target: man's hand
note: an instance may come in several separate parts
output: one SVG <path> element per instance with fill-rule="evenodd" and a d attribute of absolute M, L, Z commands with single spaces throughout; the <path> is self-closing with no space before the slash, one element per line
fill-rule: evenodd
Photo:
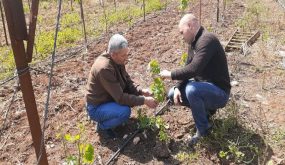
<path fill-rule="evenodd" d="M 182 99 L 180 90 L 177 88 L 175 88 L 174 91 L 174 96 L 173 97 L 175 105 L 181 104 L 182 103 Z"/>
<path fill-rule="evenodd" d="M 152 96 L 152 92 L 148 89 L 142 89 L 141 91 L 143 96 L 149 97 L 147 96 Z"/>
<path fill-rule="evenodd" d="M 167 70 L 164 70 L 159 73 L 159 74 L 162 78 L 166 78 L 171 79 L 171 72 Z"/>
<path fill-rule="evenodd" d="M 158 104 L 156 100 L 152 97 L 145 97 L 145 99 L 144 104 L 151 108 L 156 108 Z"/>

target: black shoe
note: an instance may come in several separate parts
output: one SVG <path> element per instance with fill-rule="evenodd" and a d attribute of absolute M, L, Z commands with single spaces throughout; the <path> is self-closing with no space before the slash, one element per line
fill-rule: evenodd
<path fill-rule="evenodd" d="M 207 129 L 205 133 L 203 134 L 201 134 L 197 129 L 195 135 L 189 139 L 188 143 L 188 147 L 192 148 L 193 147 L 198 143 L 201 138 L 209 135 L 212 128 L 212 124 L 209 124 Z"/>
<path fill-rule="evenodd" d="M 118 138 L 118 134 L 111 129 L 105 129 L 107 130 L 102 130 L 101 133 L 107 138 L 113 139 Z"/>
<path fill-rule="evenodd" d="M 217 110 L 218 109 L 208 109 L 207 112 L 207 119 L 210 120 L 213 115 L 216 114 Z"/>
<path fill-rule="evenodd" d="M 100 127 L 99 123 L 97 123 L 96 132 L 100 134 L 101 134 L 107 138 L 113 139 L 118 138 L 118 137 L 117 133 L 112 130 L 113 129 L 108 129 L 104 130 L 101 128 Z"/>

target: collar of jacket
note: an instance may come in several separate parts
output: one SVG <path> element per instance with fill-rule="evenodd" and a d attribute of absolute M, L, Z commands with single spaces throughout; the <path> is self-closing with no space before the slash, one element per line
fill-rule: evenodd
<path fill-rule="evenodd" d="M 119 64 L 118 64 L 112 59 L 110 54 L 106 52 L 104 52 L 103 55 L 104 57 L 108 58 L 113 65 L 119 68 L 122 68 L 124 66 Z"/>
<path fill-rule="evenodd" d="M 191 44 L 192 49 L 194 49 L 195 46 L 198 40 L 202 34 L 204 30 L 204 28 L 205 27 L 201 26 L 197 34 L 196 35 L 194 40 Z"/>

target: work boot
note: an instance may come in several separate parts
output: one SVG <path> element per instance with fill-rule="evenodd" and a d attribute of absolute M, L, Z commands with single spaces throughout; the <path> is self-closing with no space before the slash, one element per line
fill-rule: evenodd
<path fill-rule="evenodd" d="M 207 129 L 205 133 L 202 135 L 201 134 L 198 130 L 196 132 L 194 136 L 190 138 L 190 140 L 188 142 L 188 147 L 190 147 L 190 148 L 197 144 L 201 138 L 207 136 L 210 132 L 210 131 L 212 128 L 212 124 L 209 124 Z"/>
<path fill-rule="evenodd" d="M 98 123 L 97 122 L 96 132 L 99 134 L 101 134 L 107 138 L 112 139 L 118 138 L 118 134 L 113 130 L 112 129 L 108 129 L 102 130 L 104 129 L 100 128 L 100 124 Z"/>
<path fill-rule="evenodd" d="M 216 114 L 217 110 L 218 109 L 208 109 L 207 112 L 207 117 L 209 121 L 213 115 Z"/>

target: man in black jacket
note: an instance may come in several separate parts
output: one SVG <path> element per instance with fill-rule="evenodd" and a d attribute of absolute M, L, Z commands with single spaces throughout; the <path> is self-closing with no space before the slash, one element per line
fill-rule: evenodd
<path fill-rule="evenodd" d="M 217 109 L 225 106 L 229 98 L 230 90 L 231 89 L 227 61 L 224 50 L 216 36 L 206 31 L 199 23 L 198 19 L 193 14 L 186 14 L 180 21 L 179 26 L 179 30 L 183 38 L 183 40 L 189 44 L 187 61 L 185 67 L 171 71 L 163 70 L 160 74 L 161 77 L 168 78 L 174 80 L 181 80 L 178 84 L 169 91 L 169 98 L 174 101 L 175 104 L 179 104 L 190 107 L 191 109 L 197 130 L 196 134 L 190 139 L 189 145 L 196 144 L 201 137 L 207 135 L 208 131 L 211 127 L 208 120 L 209 114 L 213 114 Z"/>

